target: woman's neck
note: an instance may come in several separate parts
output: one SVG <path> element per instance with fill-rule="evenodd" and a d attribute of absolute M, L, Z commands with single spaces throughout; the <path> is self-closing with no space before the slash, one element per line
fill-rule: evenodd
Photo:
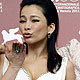
<path fill-rule="evenodd" d="M 40 57 L 44 57 L 48 55 L 47 48 L 47 44 L 44 40 L 43 42 L 39 42 L 31 45 L 28 45 L 28 56 L 29 56 L 35 59 Z"/>

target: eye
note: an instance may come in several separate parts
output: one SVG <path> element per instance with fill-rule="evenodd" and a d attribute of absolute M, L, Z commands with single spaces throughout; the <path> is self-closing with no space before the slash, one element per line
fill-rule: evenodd
<path fill-rule="evenodd" d="M 25 23 L 27 21 L 23 20 L 20 20 L 19 23 Z"/>
<path fill-rule="evenodd" d="M 41 20 L 33 19 L 32 22 L 39 22 Z"/>

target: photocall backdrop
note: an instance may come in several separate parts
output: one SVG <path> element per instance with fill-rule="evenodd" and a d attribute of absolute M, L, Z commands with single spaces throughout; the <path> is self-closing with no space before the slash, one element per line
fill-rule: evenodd
<path fill-rule="evenodd" d="M 78 40 L 79 42 L 80 40 L 80 0 L 52 0 L 54 3 L 57 9 L 59 16 L 60 26 L 58 39 L 57 44 L 60 48 L 60 46 L 65 46 L 68 42 L 69 41 L 74 38 Z M 10 41 L 17 40 L 20 42 L 22 42 L 22 36 L 19 31 L 19 14 L 20 4 L 22 0 L 0 0 L 0 44 L 5 44 L 5 43 Z"/>

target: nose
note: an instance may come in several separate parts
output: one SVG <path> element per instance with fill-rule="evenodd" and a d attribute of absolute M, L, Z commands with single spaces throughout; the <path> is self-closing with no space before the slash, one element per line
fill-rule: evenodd
<path fill-rule="evenodd" d="M 24 27 L 24 29 L 25 31 L 30 30 L 30 27 Z"/>
<path fill-rule="evenodd" d="M 31 30 L 30 24 L 28 23 L 26 23 L 24 29 L 25 31 L 30 30 Z"/>

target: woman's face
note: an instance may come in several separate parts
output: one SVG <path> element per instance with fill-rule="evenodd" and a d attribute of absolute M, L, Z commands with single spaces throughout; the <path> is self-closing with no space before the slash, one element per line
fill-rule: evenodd
<path fill-rule="evenodd" d="M 31 44 L 36 43 L 40 41 L 46 40 L 47 41 L 48 28 L 47 21 L 45 17 L 42 12 L 42 8 L 36 5 L 32 5 L 28 6 L 24 6 L 21 12 L 20 21 L 20 30 L 24 38 L 24 40 L 25 40 L 27 44 Z"/>

